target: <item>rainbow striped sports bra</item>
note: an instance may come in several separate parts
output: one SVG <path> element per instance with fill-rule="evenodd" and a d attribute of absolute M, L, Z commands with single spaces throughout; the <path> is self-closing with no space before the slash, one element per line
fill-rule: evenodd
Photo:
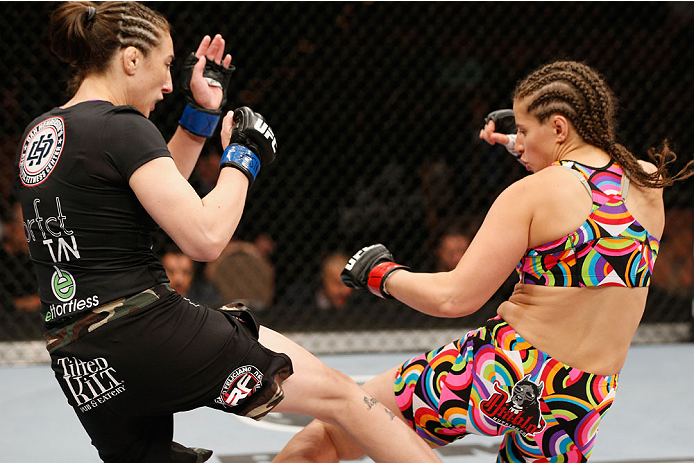
<path fill-rule="evenodd" d="M 574 232 L 564 237 L 529 250 L 516 267 L 521 283 L 549 286 L 572 287 L 601 286 L 645 287 L 649 286 L 654 264 L 659 250 L 659 240 L 646 231 L 627 210 L 625 200 L 628 190 L 629 180 L 621 166 L 613 162 L 602 168 L 589 167 L 573 161 L 558 161 L 552 164 L 567 168 L 579 178 L 593 199 L 592 211 L 584 223 Z"/>

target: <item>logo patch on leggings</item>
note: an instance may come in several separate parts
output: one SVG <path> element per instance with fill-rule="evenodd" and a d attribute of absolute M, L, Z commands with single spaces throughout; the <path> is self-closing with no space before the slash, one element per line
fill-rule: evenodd
<path fill-rule="evenodd" d="M 530 381 L 530 374 L 525 377 L 514 385 L 510 397 L 497 381 L 494 382 L 494 388 L 497 392 L 488 399 L 481 402 L 481 411 L 495 422 L 507 427 L 514 429 L 525 436 L 533 436 L 535 432 L 539 431 L 544 428 L 545 422 L 541 415 L 539 400 L 544 388 L 544 382 L 536 383 Z"/>
<path fill-rule="evenodd" d="M 242 400 L 250 396 L 262 386 L 263 375 L 255 366 L 247 365 L 238 368 L 231 373 L 227 378 L 223 386 L 219 397 L 215 399 L 216 403 L 230 407 L 234 407 Z"/>

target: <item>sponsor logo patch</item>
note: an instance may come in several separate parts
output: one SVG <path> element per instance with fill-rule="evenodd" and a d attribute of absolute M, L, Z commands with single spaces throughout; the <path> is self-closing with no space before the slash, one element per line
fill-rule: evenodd
<path fill-rule="evenodd" d="M 544 386 L 543 382 L 537 383 L 530 381 L 530 375 L 526 375 L 523 379 L 519 381 L 513 386 L 510 397 L 497 381 L 494 382 L 494 388 L 497 392 L 488 399 L 481 402 L 481 411 L 495 422 L 515 430 L 525 436 L 531 436 L 545 427 L 545 422 L 541 415 L 540 400 Z"/>
<path fill-rule="evenodd" d="M 48 322 L 56 318 L 99 306 L 99 300 L 97 295 L 93 295 L 84 299 L 75 299 L 76 289 L 76 281 L 72 274 L 67 271 L 54 266 L 55 270 L 51 277 L 50 286 L 54 296 L 58 299 L 59 303 L 54 304 L 50 304 L 49 309 L 46 314 L 45 321 Z"/>
<path fill-rule="evenodd" d="M 65 137 L 64 122 L 61 117 L 54 117 L 42 121 L 30 130 L 23 144 L 19 164 L 19 174 L 22 184 L 28 187 L 32 187 L 40 184 L 47 179 L 55 167 L 63 150 Z"/>
<path fill-rule="evenodd" d="M 247 365 L 235 369 L 227 378 L 223 386 L 219 397 L 215 399 L 216 403 L 229 407 L 233 407 L 239 404 L 240 401 L 250 396 L 262 386 L 263 375 L 254 365 Z"/>
<path fill-rule="evenodd" d="M 73 357 L 63 357 L 56 360 L 63 373 L 61 379 L 66 385 L 71 394 L 71 402 L 75 403 L 81 412 L 87 412 L 125 391 L 124 381 L 108 363 L 106 359 L 102 357 L 89 360 L 83 360 Z"/>
<path fill-rule="evenodd" d="M 52 276 L 51 281 L 51 288 L 55 297 L 62 302 L 66 302 L 72 299 L 74 296 L 76 288 L 76 284 L 73 276 L 68 271 L 59 269 L 60 268 L 54 266 L 55 271 Z"/>

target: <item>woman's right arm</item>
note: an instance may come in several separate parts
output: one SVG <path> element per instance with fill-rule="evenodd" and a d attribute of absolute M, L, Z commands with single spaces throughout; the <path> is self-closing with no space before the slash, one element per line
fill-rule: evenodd
<path fill-rule="evenodd" d="M 512 273 L 516 265 L 529 246 L 529 237 L 535 209 L 538 199 L 535 176 L 529 176 L 513 184 L 500 194 L 490 209 L 481 227 L 455 269 L 449 272 L 431 273 L 418 273 L 400 270 L 393 273 L 386 281 L 386 291 L 398 300 L 423 313 L 434 316 L 448 318 L 460 317 L 471 314 L 480 308 Z"/>

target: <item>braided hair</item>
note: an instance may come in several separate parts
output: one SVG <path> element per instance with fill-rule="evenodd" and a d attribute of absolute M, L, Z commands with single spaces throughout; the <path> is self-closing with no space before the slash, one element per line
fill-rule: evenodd
<path fill-rule="evenodd" d="M 74 94 L 87 75 L 103 72 L 114 54 L 121 49 L 131 46 L 136 47 L 146 56 L 154 48 L 160 45 L 162 40 L 170 31 L 170 25 L 163 15 L 137 2 L 105 2 L 98 4 L 91 1 L 71 1 L 60 4 L 52 13 L 50 23 L 51 50 L 62 60 L 75 67 L 77 72 L 68 83 L 68 93 Z"/>
<path fill-rule="evenodd" d="M 559 113 L 570 121 L 580 137 L 587 143 L 603 150 L 627 171 L 632 181 L 642 187 L 661 188 L 672 185 L 675 181 L 687 178 L 694 175 L 694 160 L 689 162 L 680 172 L 673 176 L 668 175 L 667 167 L 677 159 L 676 155 L 669 147 L 666 139 L 660 149 L 652 148 L 647 153 L 658 169 L 654 172 L 648 173 L 642 168 L 637 159 L 624 145 L 616 142 L 616 123 L 615 118 L 616 98 L 603 79 L 595 70 L 582 63 L 570 61 L 558 61 L 540 67 L 520 82 L 514 92 L 514 100 L 527 100 L 527 112 L 543 123 L 552 115 Z"/>

